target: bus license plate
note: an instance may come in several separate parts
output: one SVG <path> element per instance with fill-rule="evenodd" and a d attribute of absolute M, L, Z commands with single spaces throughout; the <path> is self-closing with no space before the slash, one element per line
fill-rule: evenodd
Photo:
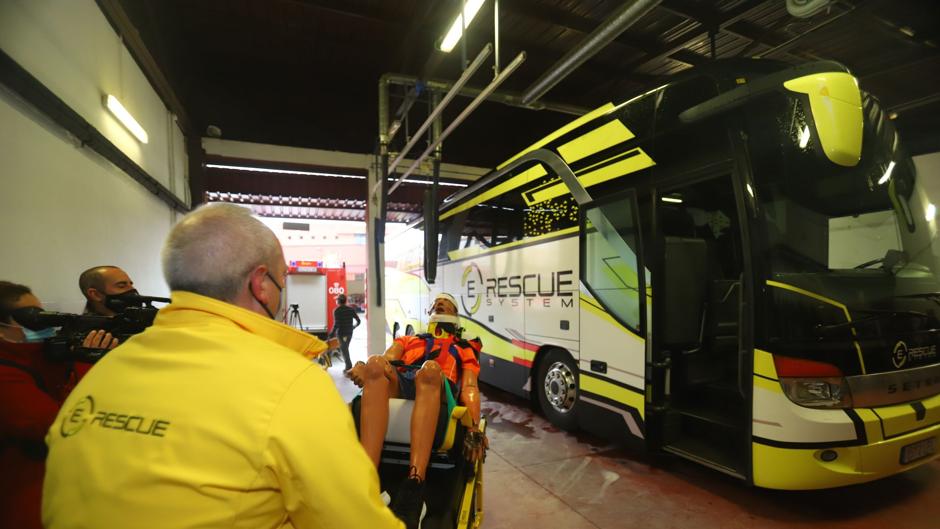
<path fill-rule="evenodd" d="M 937 437 L 932 437 L 903 447 L 902 446 L 900 457 L 900 464 L 905 465 L 932 455 L 936 453 L 937 445 Z"/>

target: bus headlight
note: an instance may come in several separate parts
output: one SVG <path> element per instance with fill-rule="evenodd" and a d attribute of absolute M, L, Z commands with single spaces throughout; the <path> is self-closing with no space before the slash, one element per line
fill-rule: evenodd
<path fill-rule="evenodd" d="M 790 400 L 799 405 L 814 408 L 852 408 L 852 400 L 850 391 L 843 377 L 828 377 L 826 378 L 780 378 L 780 382 L 784 392 Z"/>

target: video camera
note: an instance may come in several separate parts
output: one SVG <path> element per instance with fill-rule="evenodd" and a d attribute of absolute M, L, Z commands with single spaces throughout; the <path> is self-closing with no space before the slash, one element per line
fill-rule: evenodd
<path fill-rule="evenodd" d="M 125 294 L 118 298 L 108 300 L 107 307 L 116 312 L 114 316 L 105 316 L 94 314 L 75 314 L 45 311 L 37 307 L 18 308 L 14 317 L 19 324 L 33 330 L 40 330 L 52 327 L 60 327 L 56 335 L 44 341 L 44 350 L 50 359 L 62 361 L 73 360 L 94 363 L 106 354 L 109 350 L 86 348 L 82 346 L 83 341 L 90 331 L 101 329 L 109 332 L 122 343 L 132 336 L 141 332 L 151 325 L 159 309 L 153 306 L 153 302 L 162 303 L 170 303 L 169 298 Z"/>

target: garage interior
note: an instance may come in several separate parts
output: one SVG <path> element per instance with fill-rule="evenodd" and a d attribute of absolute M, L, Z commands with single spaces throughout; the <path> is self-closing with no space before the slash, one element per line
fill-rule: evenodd
<path fill-rule="evenodd" d="M 434 188 L 438 205 L 552 131 L 606 103 L 618 103 L 667 83 L 672 75 L 719 60 L 762 58 L 794 64 L 831 59 L 849 67 L 862 89 L 879 98 L 911 155 L 940 163 L 940 10 L 929 0 L 487 0 L 452 52 L 441 52 L 436 45 L 464 0 L 84 0 L 53 2 L 0 0 L 0 158 L 6 160 L 0 203 L 10 233 L 1 278 L 32 285 L 53 310 L 79 312 L 82 301 L 74 286 L 78 271 L 105 260 L 131 271 L 141 293 L 167 295 L 157 255 L 170 227 L 189 210 L 209 201 L 247 205 L 256 216 L 303 221 L 367 222 L 368 285 L 380 285 L 388 248 L 378 245 L 377 224 L 420 222 L 427 190 Z M 484 528 L 757 527 L 934 528 L 940 513 L 940 461 L 913 470 L 865 484 L 828 490 L 791 492 L 760 489 L 685 459 L 556 428 L 524 399 L 483 386 L 490 447 L 484 490 Z M 353 338 L 353 362 L 385 351 L 387 327 L 378 289 L 369 288 L 368 320 Z M 120 98 L 150 134 L 150 142 L 139 143 L 101 110 L 102 93 Z M 359 390 L 343 376 L 340 362 L 328 370 L 345 400 L 351 400 Z M 436 120 L 429 117 L 443 99 L 447 105 Z M 931 174 L 934 188 L 940 190 L 940 175 Z"/>

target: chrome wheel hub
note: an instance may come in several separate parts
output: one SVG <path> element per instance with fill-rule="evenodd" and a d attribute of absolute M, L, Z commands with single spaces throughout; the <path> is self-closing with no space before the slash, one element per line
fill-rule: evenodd
<path fill-rule="evenodd" d="M 567 365 L 562 362 L 555 362 L 549 368 L 546 373 L 544 381 L 544 392 L 548 401 L 555 410 L 561 413 L 567 413 L 573 408 L 577 391 L 577 385 L 574 375 Z"/>

